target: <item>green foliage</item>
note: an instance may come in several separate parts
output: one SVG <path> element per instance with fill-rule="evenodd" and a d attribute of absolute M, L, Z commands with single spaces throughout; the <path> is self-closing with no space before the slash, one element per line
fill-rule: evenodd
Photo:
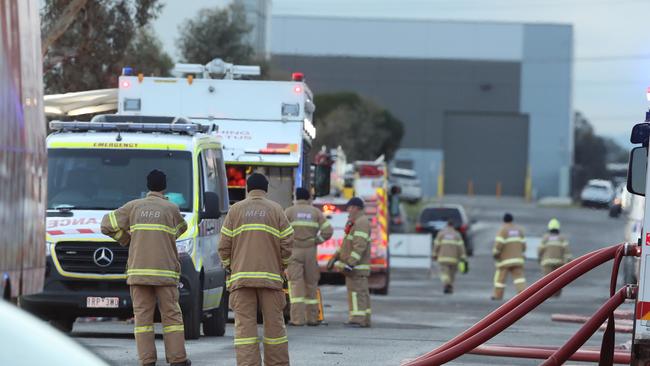
<path fill-rule="evenodd" d="M 174 63 L 169 55 L 162 50 L 162 43 L 156 36 L 150 27 L 143 27 L 138 32 L 127 49 L 124 59 L 124 64 L 133 68 L 136 73 L 143 73 L 144 75 L 165 76 L 169 76 Z"/>
<path fill-rule="evenodd" d="M 196 18 L 187 20 L 184 24 L 179 27 L 180 36 L 177 41 L 177 45 L 185 62 L 191 63 L 206 64 L 216 58 L 220 58 L 227 62 L 238 64 L 249 64 L 253 61 L 254 49 L 246 42 L 245 38 L 252 28 L 246 21 L 246 15 L 244 9 L 241 5 L 234 3 L 225 8 L 207 8 L 200 10 Z"/>
<path fill-rule="evenodd" d="M 337 93 L 333 94 L 317 95 L 315 99 L 316 109 L 315 122 L 317 133 L 312 151 L 319 151 L 322 145 L 331 148 L 341 145 L 349 160 L 373 160 L 383 154 L 390 160 L 399 147 L 403 133 L 403 124 L 388 111 L 354 93 Z"/>
<path fill-rule="evenodd" d="M 134 54 L 126 54 L 129 49 L 139 51 L 147 41 L 147 55 L 164 54 L 160 49 L 160 45 L 150 31 L 140 30 L 158 15 L 162 7 L 157 0 L 89 0 L 63 34 L 46 51 L 44 62 L 44 72 L 45 92 L 49 94 L 116 87 L 121 68 L 127 60 L 138 56 Z M 41 14 L 43 35 L 56 23 L 69 0 L 45 0 Z M 169 56 L 159 58 L 151 57 L 146 69 L 155 70 L 163 70 L 168 67 Z M 133 44 L 134 39 L 141 45 L 136 48 Z"/>

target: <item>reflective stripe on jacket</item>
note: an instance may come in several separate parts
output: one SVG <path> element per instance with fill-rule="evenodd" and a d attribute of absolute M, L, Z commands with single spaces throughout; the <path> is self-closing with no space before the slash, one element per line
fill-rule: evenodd
<path fill-rule="evenodd" d="M 127 267 L 127 285 L 176 285 L 180 277 L 180 264 L 175 240 L 187 230 L 187 225 L 180 213 L 178 206 L 164 198 L 162 194 L 150 191 L 144 199 L 133 200 L 116 210 L 105 215 L 102 220 L 101 227 L 102 233 L 113 238 L 124 246 L 130 246 Z"/>
<path fill-rule="evenodd" d="M 360 213 L 355 217 L 350 218 L 353 223 L 348 234 L 344 238 L 341 246 L 338 251 L 339 265 L 339 269 L 346 264 L 353 267 L 357 274 L 366 276 L 370 275 L 371 229 L 369 218 L 362 213 Z"/>
<path fill-rule="evenodd" d="M 231 268 L 231 274 L 227 282 L 227 286 L 231 291 L 243 287 L 262 287 L 276 289 L 283 289 L 283 272 L 288 264 L 291 254 L 294 231 L 280 205 L 266 198 L 266 192 L 259 190 L 254 190 L 248 193 L 248 197 L 232 206 L 224 221 L 221 231 L 221 239 L 219 243 L 218 250 L 222 263 L 226 268 Z"/>
<path fill-rule="evenodd" d="M 331 238 L 333 230 L 330 224 L 325 218 L 320 210 L 315 207 L 305 200 L 297 200 L 294 205 L 286 209 L 285 213 L 291 225 L 294 229 L 294 242 L 293 246 L 296 248 L 311 248 Z"/>
<path fill-rule="evenodd" d="M 524 231 L 519 227 L 511 223 L 505 223 L 498 232 L 495 241 L 493 249 L 493 255 L 496 261 L 496 266 L 499 268 L 509 266 L 524 266 L 524 254 L 526 249 L 526 245 Z"/>
<path fill-rule="evenodd" d="M 546 234 L 542 239 L 541 243 L 538 249 L 538 256 L 541 266 L 561 266 L 571 260 L 571 254 L 568 246 L 568 242 L 564 236 L 557 234 Z"/>
<path fill-rule="evenodd" d="M 432 256 L 438 263 L 453 264 L 458 264 L 459 260 L 466 260 L 466 253 L 463 238 L 453 227 L 447 226 L 438 232 L 434 240 L 434 244 L 432 252 Z"/>

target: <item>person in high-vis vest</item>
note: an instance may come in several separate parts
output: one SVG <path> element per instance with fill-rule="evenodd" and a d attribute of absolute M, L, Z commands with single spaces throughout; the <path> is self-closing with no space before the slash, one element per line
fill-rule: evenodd
<path fill-rule="evenodd" d="M 290 325 L 297 326 L 302 326 L 306 324 L 310 326 L 319 326 L 319 302 L 317 294 L 320 275 L 320 270 L 317 259 L 317 245 L 331 238 L 333 231 L 331 225 L 326 219 L 320 210 L 313 206 L 310 201 L 311 196 L 309 191 L 304 188 L 298 188 L 295 193 L 295 204 L 285 210 L 288 219 L 294 230 L 294 238 L 292 254 L 287 272 L 289 283 L 289 291 L 291 307 Z"/>
<path fill-rule="evenodd" d="M 230 294 L 230 306 L 235 316 L 234 342 L 237 366 L 258 366 L 262 364 L 259 343 L 263 342 L 264 356 L 264 366 L 289 366 L 288 342 L 283 313 L 286 302 L 285 294 L 283 290 L 284 274 L 291 256 L 294 231 L 280 205 L 266 198 L 268 187 L 268 180 L 263 174 L 253 173 L 247 179 L 247 198 L 233 205 L 230 209 L 223 223 L 218 250 L 222 264 L 229 273 L 227 284 Z M 261 312 L 264 324 L 264 332 L 262 340 L 258 336 L 257 319 L 258 311 Z"/>
<path fill-rule="evenodd" d="M 191 365 L 191 361 L 186 357 L 183 320 L 180 307 L 178 286 L 180 275 L 180 263 L 175 240 L 187 230 L 187 225 L 179 210 L 178 206 L 168 201 L 163 194 L 166 189 L 166 175 L 158 170 L 152 170 L 147 177 L 147 185 L 149 192 L 145 198 L 133 200 L 116 210 L 104 216 L 101 225 L 102 233 L 112 238 L 123 246 L 129 246 L 126 275 L 132 299 L 135 324 L 134 332 L 139 359 L 142 365 L 155 365 L 157 358 L 154 328 L 154 314 L 157 302 L 163 327 L 163 335 L 167 362 L 174 366 Z"/>
<path fill-rule="evenodd" d="M 453 293 L 453 287 L 457 270 L 460 262 L 467 260 L 464 242 L 459 232 L 455 229 L 452 221 L 448 219 L 446 227 L 439 231 L 436 236 L 432 252 L 432 259 L 438 263 L 440 280 L 443 284 L 443 293 L 448 294 Z"/>
<path fill-rule="evenodd" d="M 348 327 L 371 327 L 371 308 L 368 281 L 370 273 L 370 251 L 371 229 L 370 220 L 364 213 L 364 201 L 357 197 L 353 197 L 347 202 L 348 221 L 345 227 L 345 234 L 342 244 L 328 264 L 328 268 L 336 267 L 345 275 L 346 285 L 348 293 L 349 319 L 344 325 Z"/>
<path fill-rule="evenodd" d="M 526 282 L 524 270 L 526 243 L 523 229 L 513 224 L 514 217 L 510 214 L 506 213 L 503 218 L 504 223 L 498 232 L 495 241 L 493 249 L 493 256 L 495 260 L 496 269 L 494 279 L 494 293 L 492 299 L 497 300 L 503 299 L 506 286 L 506 280 L 508 273 L 512 276 L 514 284 L 518 293 L 522 292 L 526 287 Z"/>
<path fill-rule="evenodd" d="M 564 236 L 560 234 L 560 222 L 555 217 L 548 222 L 548 233 L 543 236 L 541 243 L 538 249 L 538 257 L 542 270 L 544 276 L 552 272 L 567 263 L 572 259 L 572 256 L 569 249 L 569 245 L 568 241 Z M 554 294 L 558 298 L 561 294 L 561 290 Z"/>

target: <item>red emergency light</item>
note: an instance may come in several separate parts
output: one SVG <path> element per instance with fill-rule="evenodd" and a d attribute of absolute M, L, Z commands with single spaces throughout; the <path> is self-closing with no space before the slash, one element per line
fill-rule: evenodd
<path fill-rule="evenodd" d="M 296 72 L 292 73 L 292 81 L 295 81 L 300 82 L 304 81 L 304 73 L 300 72 Z"/>
<path fill-rule="evenodd" d="M 129 81 L 127 80 L 123 80 L 122 82 L 121 80 L 120 87 L 121 87 L 125 89 L 130 87 L 131 85 Z"/>
<path fill-rule="evenodd" d="M 361 165 L 359 168 L 359 172 L 360 176 L 365 177 L 383 176 L 384 174 L 383 170 L 376 166 L 372 165 Z"/>
<path fill-rule="evenodd" d="M 245 173 L 245 167 L 228 166 L 227 171 L 228 187 L 233 188 L 245 188 L 246 184 Z"/>
<path fill-rule="evenodd" d="M 324 214 L 328 214 L 341 213 L 342 211 L 336 206 L 332 204 L 324 204 L 322 210 Z"/>

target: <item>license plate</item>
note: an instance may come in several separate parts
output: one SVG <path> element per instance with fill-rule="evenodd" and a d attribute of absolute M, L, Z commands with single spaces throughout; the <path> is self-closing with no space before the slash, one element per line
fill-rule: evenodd
<path fill-rule="evenodd" d="M 87 308 L 119 308 L 119 297 L 87 297 Z"/>

